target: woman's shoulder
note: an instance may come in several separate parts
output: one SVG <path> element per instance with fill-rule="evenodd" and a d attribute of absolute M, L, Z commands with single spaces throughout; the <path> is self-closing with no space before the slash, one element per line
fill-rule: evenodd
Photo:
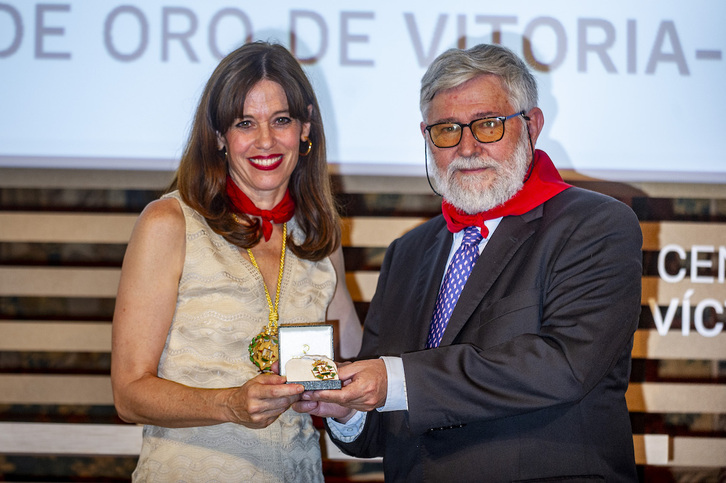
<path fill-rule="evenodd" d="M 176 235 L 185 231 L 185 218 L 179 201 L 171 197 L 167 197 L 153 201 L 147 205 L 141 213 L 137 221 L 135 230 L 152 230 L 157 236 L 162 235 Z"/>

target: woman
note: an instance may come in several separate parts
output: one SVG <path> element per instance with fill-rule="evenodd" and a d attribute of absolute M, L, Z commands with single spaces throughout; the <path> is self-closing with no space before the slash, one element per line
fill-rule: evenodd
<path fill-rule="evenodd" d="M 282 46 L 258 42 L 245 45 L 223 59 L 207 83 L 196 114 L 192 130 L 170 193 L 145 207 L 133 231 L 124 261 L 113 323 L 112 381 L 116 408 L 124 421 L 145 424 L 142 449 L 134 477 L 135 481 L 323 481 L 318 435 L 309 417 L 288 409 L 304 389 L 273 372 L 259 345 L 266 345 L 265 333 L 278 324 L 340 320 L 341 357 L 354 357 L 360 345 L 361 328 L 345 285 L 339 221 L 329 185 L 322 118 L 312 87 L 296 60 Z"/>

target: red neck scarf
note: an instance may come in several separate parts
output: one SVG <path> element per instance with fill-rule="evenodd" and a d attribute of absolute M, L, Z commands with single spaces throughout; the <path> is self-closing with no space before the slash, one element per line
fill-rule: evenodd
<path fill-rule="evenodd" d="M 262 210 L 256 207 L 250 198 L 237 186 L 229 175 L 227 176 L 226 191 L 234 212 L 260 217 L 262 219 L 261 228 L 265 241 L 269 241 L 272 233 L 272 223 L 284 223 L 290 220 L 294 214 L 295 210 L 295 203 L 290 194 L 289 189 L 285 191 L 283 199 L 271 210 Z"/>
<path fill-rule="evenodd" d="M 442 211 L 450 232 L 455 233 L 469 226 L 480 226 L 484 238 L 488 237 L 488 230 L 483 223 L 488 220 L 511 215 L 521 215 L 533 209 L 571 186 L 563 181 L 548 155 L 540 150 L 536 150 L 529 178 L 525 182 L 520 190 L 511 198 L 502 204 L 487 211 L 471 215 L 461 212 L 444 199 L 442 203 Z"/>

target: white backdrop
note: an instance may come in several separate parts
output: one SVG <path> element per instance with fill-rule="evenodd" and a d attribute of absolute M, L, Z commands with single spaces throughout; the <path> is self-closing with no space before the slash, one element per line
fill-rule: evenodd
<path fill-rule="evenodd" d="M 302 59 L 319 96 L 329 142 L 329 159 L 341 173 L 423 174 L 423 142 L 419 129 L 418 92 L 420 79 L 430 61 L 447 48 L 497 40 L 530 60 L 539 81 L 546 126 L 537 146 L 549 152 L 558 167 L 605 179 L 639 181 L 726 182 L 726 140 L 723 117 L 726 110 L 726 33 L 726 2 L 705 0 L 577 2 L 552 0 L 548 2 L 394 1 L 347 2 L 338 0 L 257 2 L 125 0 L 0 1 L 0 166 L 175 169 L 204 83 L 220 58 L 248 38 L 280 41 Z"/>

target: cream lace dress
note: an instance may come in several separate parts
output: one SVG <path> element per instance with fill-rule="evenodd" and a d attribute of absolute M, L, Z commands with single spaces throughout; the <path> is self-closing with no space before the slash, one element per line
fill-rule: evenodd
<path fill-rule="evenodd" d="M 211 230 L 202 216 L 182 202 L 176 191 L 165 196 L 177 199 L 182 207 L 186 222 L 186 256 L 179 286 L 176 310 L 158 368 L 159 377 L 196 387 L 221 388 L 240 386 L 259 373 L 249 359 L 248 344 L 267 324 L 269 312 L 261 275 L 240 253 L 238 249 Z M 146 425 L 143 431 L 143 442 L 138 465 L 133 475 L 134 481 L 183 482 L 323 482 L 318 433 L 308 415 L 301 415 L 289 409 L 266 429 L 251 429 L 232 423 L 190 428 L 168 428 Z M 279 312 L 281 324 L 323 321 L 335 289 L 336 277 L 331 261 L 312 262 L 299 259 L 288 249 L 281 288 Z M 293 219 L 288 224 L 288 231 L 295 237 L 297 229 Z"/>

